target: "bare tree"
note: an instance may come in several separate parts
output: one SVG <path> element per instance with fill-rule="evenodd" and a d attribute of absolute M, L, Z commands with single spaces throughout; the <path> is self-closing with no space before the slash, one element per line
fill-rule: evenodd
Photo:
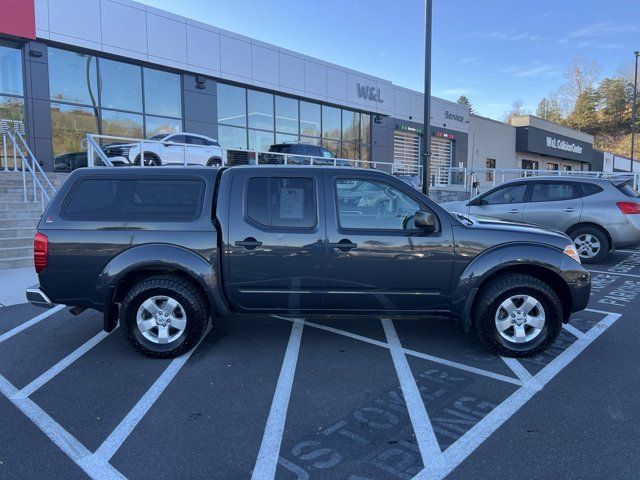
<path fill-rule="evenodd" d="M 572 111 L 576 101 L 581 94 L 587 90 L 594 88 L 603 69 L 596 61 L 588 59 L 582 55 L 578 55 L 573 60 L 564 73 L 565 83 L 561 90 L 563 103 L 562 107 L 566 111 Z"/>
<path fill-rule="evenodd" d="M 521 116 L 526 115 L 530 113 L 529 111 L 525 110 L 524 106 L 524 102 L 520 99 L 516 99 L 513 103 L 511 109 L 503 113 L 502 117 L 502 121 L 506 123 L 510 123 L 513 117 Z"/>

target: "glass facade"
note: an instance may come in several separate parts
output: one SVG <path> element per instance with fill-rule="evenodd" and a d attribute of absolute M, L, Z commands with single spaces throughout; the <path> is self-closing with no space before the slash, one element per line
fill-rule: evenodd
<path fill-rule="evenodd" d="M 48 51 L 52 130 L 54 156 L 85 150 L 81 142 L 86 133 L 92 133 L 133 138 L 147 137 L 160 133 L 169 133 L 183 130 L 181 75 L 169 72 L 71 51 L 49 47 Z"/>
<path fill-rule="evenodd" d="M 4 119 L 24 121 L 24 90 L 22 60 L 22 52 L 20 48 L 8 43 L 0 42 L 0 119 Z"/>
<path fill-rule="evenodd" d="M 364 113 L 297 99 L 218 82 L 217 88 L 218 126 L 218 140 L 222 147 L 233 149 L 246 149 L 266 151 L 273 143 L 292 142 L 300 142 L 323 146 L 338 157 L 350 159 L 369 159 L 371 138 L 371 116 Z"/>

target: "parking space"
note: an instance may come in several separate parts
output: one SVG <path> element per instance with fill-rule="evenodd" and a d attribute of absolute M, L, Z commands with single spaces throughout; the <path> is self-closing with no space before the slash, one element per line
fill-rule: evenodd
<path fill-rule="evenodd" d="M 616 375 L 618 366 L 606 363 L 619 341 L 635 344 L 629 337 L 638 332 L 635 307 L 640 289 L 640 252 L 615 252 L 605 264 L 589 267 L 594 274 L 593 294 L 588 310 L 575 314 L 555 344 L 546 353 L 527 360 L 504 359 L 487 352 L 474 338 L 446 319 L 406 319 L 321 317 L 239 316 L 219 320 L 191 354 L 172 360 L 149 360 L 133 352 L 117 330 L 109 335 L 101 333 L 101 314 L 89 311 L 73 317 L 66 308 L 48 312 L 24 304 L 0 309 L 0 422 L 7 427 L 0 430 L 0 478 L 31 478 L 52 475 L 67 478 L 165 478 L 346 479 L 350 480 L 468 478 L 471 463 L 481 470 L 489 462 L 508 460 L 509 451 L 490 451 L 481 447 L 522 421 L 522 411 L 550 401 L 552 410 L 562 411 L 577 391 L 564 383 L 577 381 L 572 366 L 579 356 L 581 374 L 587 382 L 591 371 Z M 553 443 L 572 445 L 585 428 L 561 423 L 555 427 Z M 527 418 L 527 427 L 515 434 L 546 427 L 545 417 Z M 523 478 L 538 478 L 535 462 L 520 465 Z M 555 477 L 578 478 L 565 454 L 566 471 L 554 471 Z M 520 448 L 541 448 L 536 438 L 523 439 Z M 550 389 L 560 392 L 555 402 L 544 394 Z M 599 357 L 586 353 L 597 348 Z"/>

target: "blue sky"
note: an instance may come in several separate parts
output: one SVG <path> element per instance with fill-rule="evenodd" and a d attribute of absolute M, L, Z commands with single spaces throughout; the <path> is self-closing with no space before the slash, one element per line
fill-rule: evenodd
<path fill-rule="evenodd" d="M 575 56 L 581 55 L 600 63 L 604 76 L 614 74 L 624 64 L 631 64 L 633 51 L 640 48 L 640 0 L 433 0 L 432 95 L 455 100 L 462 94 L 468 95 L 478 113 L 497 119 L 517 99 L 523 100 L 526 108 L 534 110 L 541 97 L 558 88 L 564 82 L 563 73 Z M 148 4 L 229 30 L 390 80 L 395 84 L 422 91 L 424 57 L 423 52 L 424 2 L 415 0 L 141 0 Z"/>

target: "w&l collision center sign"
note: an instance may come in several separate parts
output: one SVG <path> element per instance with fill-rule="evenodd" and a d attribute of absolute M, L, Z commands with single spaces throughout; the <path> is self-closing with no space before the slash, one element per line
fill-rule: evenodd
<path fill-rule="evenodd" d="M 585 162 L 591 162 L 593 158 L 593 146 L 591 143 L 551 132 L 536 127 L 526 126 L 526 127 L 516 127 L 516 150 L 520 152 L 529 152 L 549 156 Z"/>

